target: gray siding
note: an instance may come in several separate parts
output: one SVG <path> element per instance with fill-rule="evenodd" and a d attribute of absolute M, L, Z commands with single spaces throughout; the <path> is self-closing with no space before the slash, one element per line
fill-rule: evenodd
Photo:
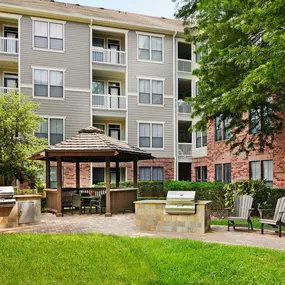
<path fill-rule="evenodd" d="M 49 51 L 43 51 L 33 50 L 32 45 L 32 18 L 25 16 L 21 20 L 21 53 L 20 57 L 21 65 L 21 85 L 28 86 L 32 85 L 32 71 L 31 66 L 35 66 L 53 68 L 66 69 L 65 76 L 65 88 L 71 89 L 77 88 L 90 90 L 90 29 L 88 25 L 70 22 L 66 22 L 65 27 L 65 53 L 61 53 Z M 65 127 L 65 136 L 69 137 L 76 134 L 79 129 L 90 125 L 90 92 L 65 91 L 65 100 L 39 99 L 34 99 L 35 102 L 40 103 L 40 108 L 37 112 L 42 115 L 57 116 L 66 116 Z M 22 88 L 22 92 L 28 96 L 32 96 L 32 88 Z"/>
<path fill-rule="evenodd" d="M 174 138 L 173 115 L 173 100 L 170 98 L 165 98 L 164 100 L 165 104 L 164 107 L 155 107 L 141 106 L 137 105 L 137 96 L 129 96 L 129 106 L 128 127 L 128 131 L 129 137 L 128 141 L 131 145 L 138 146 L 138 125 L 137 121 L 164 122 L 164 150 L 150 151 L 156 157 L 166 158 L 170 158 L 174 157 L 173 149 L 174 145 Z"/>
<path fill-rule="evenodd" d="M 162 107 L 138 105 L 138 96 L 133 96 L 128 96 L 128 140 L 130 144 L 138 146 L 138 130 L 137 121 L 142 121 L 165 122 L 164 129 L 164 150 L 151 151 L 155 157 L 172 158 L 174 157 L 174 129 L 173 98 L 164 98 L 164 106 Z M 137 61 L 137 35 L 135 31 L 130 31 L 128 41 L 129 44 L 128 49 L 128 92 L 134 94 L 138 94 L 137 85 L 137 76 L 156 77 L 165 78 L 164 87 L 164 95 L 173 96 L 173 38 L 170 36 L 165 36 L 164 41 L 164 64 Z"/>

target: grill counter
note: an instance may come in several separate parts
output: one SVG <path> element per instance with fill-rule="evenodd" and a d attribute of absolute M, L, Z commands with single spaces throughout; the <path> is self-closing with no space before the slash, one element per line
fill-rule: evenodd
<path fill-rule="evenodd" d="M 166 206 L 165 205 L 166 213 L 171 214 L 195 214 L 196 212 L 196 207 L 195 202 L 196 192 L 194 191 L 169 191 L 167 195 Z"/>
<path fill-rule="evenodd" d="M 16 201 L 14 197 L 14 190 L 12 186 L 0 186 L 0 208 L 7 207 L 14 207 L 16 203 Z"/>

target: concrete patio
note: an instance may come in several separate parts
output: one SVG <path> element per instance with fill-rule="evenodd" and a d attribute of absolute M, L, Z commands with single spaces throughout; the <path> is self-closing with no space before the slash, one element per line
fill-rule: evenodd
<path fill-rule="evenodd" d="M 243 229 L 228 232 L 226 227 L 222 226 L 211 226 L 211 232 L 206 234 L 200 234 L 178 233 L 175 234 L 169 233 L 137 232 L 135 224 L 135 214 L 126 214 L 114 215 L 111 219 L 102 215 L 66 215 L 62 218 L 58 218 L 52 214 L 47 213 L 42 215 L 41 223 L 36 225 L 22 226 L 18 228 L 0 230 L 0 233 L 25 233 L 48 234 L 59 234 L 82 233 L 96 233 L 128 236 L 133 237 L 144 237 L 167 238 L 176 238 L 198 240 L 206 242 L 214 242 L 224 244 L 244 245 L 268 248 L 285 251 L 285 234 L 281 239 L 275 233 L 267 232 L 263 235 L 260 234 L 260 230 L 257 229 L 250 233 Z"/>

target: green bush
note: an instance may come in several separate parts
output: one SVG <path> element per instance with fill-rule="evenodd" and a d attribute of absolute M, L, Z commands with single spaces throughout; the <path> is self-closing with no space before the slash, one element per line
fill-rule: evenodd
<path fill-rule="evenodd" d="M 138 197 L 138 201 L 151 200 L 164 200 L 167 198 L 163 197 Z"/>
<path fill-rule="evenodd" d="M 224 193 L 225 195 L 224 188 L 224 183 L 216 182 L 200 182 L 178 181 L 170 181 L 170 180 L 164 183 L 164 190 L 167 194 L 168 191 L 196 191 L 196 199 L 199 200 L 209 200 L 213 201 L 212 206 L 213 209 L 219 210 L 224 209 Z"/>
<path fill-rule="evenodd" d="M 139 191 L 138 194 L 140 196 L 151 196 L 155 197 L 164 193 L 164 183 L 161 181 L 139 181 L 138 184 Z M 152 195 L 149 195 L 150 194 Z"/>
<path fill-rule="evenodd" d="M 249 180 L 251 181 L 240 182 L 236 182 L 227 184 L 226 183 L 224 187 L 225 193 L 225 206 L 228 207 L 232 207 L 233 201 L 236 196 L 243 195 L 248 195 L 252 197 L 253 197 L 254 201 L 253 202 L 253 208 L 257 209 L 258 208 L 268 208 L 272 206 L 273 200 L 274 199 L 270 199 L 271 194 L 275 190 L 273 190 L 265 185 L 263 181 L 257 181 Z"/>
<path fill-rule="evenodd" d="M 120 182 L 119 187 L 120 188 L 124 188 L 133 187 L 133 183 L 129 181 L 125 181 L 127 182 Z M 95 188 L 99 188 L 106 187 L 106 183 L 104 182 L 100 182 L 92 186 Z M 116 183 L 114 182 L 111 183 L 111 188 L 114 189 L 116 188 Z"/>

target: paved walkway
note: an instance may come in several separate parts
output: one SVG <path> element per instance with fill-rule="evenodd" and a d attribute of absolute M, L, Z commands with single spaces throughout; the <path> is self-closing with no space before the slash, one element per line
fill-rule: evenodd
<path fill-rule="evenodd" d="M 229 244 L 255 246 L 281 250 L 285 252 L 285 234 L 281 239 L 276 234 L 269 232 L 261 236 L 259 229 L 248 234 L 245 229 L 228 232 L 226 227 L 220 226 L 212 226 L 211 230 L 212 231 L 206 234 L 172 233 L 137 232 L 135 226 L 135 214 L 114 215 L 112 218 L 107 218 L 103 215 L 66 215 L 62 218 L 56 218 L 55 215 L 49 214 L 43 214 L 42 219 L 40 224 L 29 226 L 23 226 L 19 228 L 0 230 L 0 232 L 9 233 L 45 233 L 49 234 L 78 233 L 97 233 L 119 235 L 123 235 L 132 237 L 136 237 L 140 236 L 145 237 L 153 237 L 176 238 L 199 240 L 206 242 L 215 242 L 225 244 Z"/>

